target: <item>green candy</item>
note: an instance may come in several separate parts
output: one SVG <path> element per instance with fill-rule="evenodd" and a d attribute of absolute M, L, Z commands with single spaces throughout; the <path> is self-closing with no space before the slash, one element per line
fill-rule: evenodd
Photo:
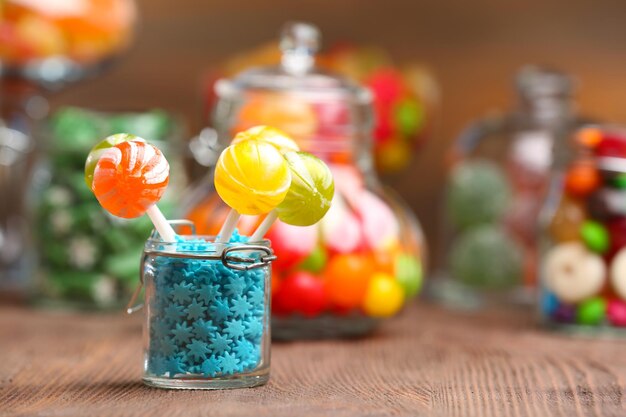
<path fill-rule="evenodd" d="M 494 290 L 510 289 L 521 282 L 523 270 L 523 257 L 522 250 L 514 240 L 496 226 L 481 226 L 470 230 L 458 236 L 451 250 L 450 259 L 450 266 L 452 275 L 467 285 L 479 288 Z"/>
<path fill-rule="evenodd" d="M 580 303 L 576 311 L 576 320 L 579 324 L 590 325 L 596 325 L 601 323 L 605 318 L 607 307 L 606 301 L 600 297 L 594 297 Z"/>
<path fill-rule="evenodd" d="M 457 227 L 466 228 L 497 221 L 505 212 L 509 205 L 511 194 L 510 186 L 505 175 L 499 167 L 490 161 L 482 160 L 463 162 L 453 170 L 450 180 L 447 198 L 447 210 L 451 220 Z"/>
<path fill-rule="evenodd" d="M 423 107 L 416 100 L 410 99 L 406 99 L 398 104 L 395 109 L 395 121 L 400 131 L 404 136 L 411 136 L 416 134 L 420 130 L 424 123 L 425 119 L 425 112 Z"/>
<path fill-rule="evenodd" d="M 85 182 L 89 188 L 91 190 L 95 168 L 99 159 L 105 151 L 123 142 L 132 141 L 145 141 L 137 136 L 125 133 L 120 133 L 108 137 L 98 143 L 90 150 L 85 163 L 85 172 L 84 176 Z"/>
<path fill-rule="evenodd" d="M 606 228 L 601 224 L 595 221 L 589 221 L 584 222 L 581 226 L 580 233 L 583 241 L 589 250 L 602 254 L 606 252 L 610 245 L 610 235 Z"/>
<path fill-rule="evenodd" d="M 395 264 L 395 271 L 396 279 L 404 289 L 405 297 L 408 298 L 415 296 L 420 291 L 423 280 L 423 269 L 421 263 L 413 256 L 405 254 L 401 254 L 396 257 Z"/>
<path fill-rule="evenodd" d="M 332 173 L 326 164 L 318 158 L 305 152 L 286 152 L 284 156 L 290 168 L 292 179 L 290 187 L 285 198 L 276 209 L 279 219 L 285 223 L 296 226 L 308 226 L 317 223 L 329 210 L 334 193 L 334 183 Z"/>
<path fill-rule="evenodd" d="M 315 273 L 322 271 L 325 266 L 327 262 L 328 256 L 326 251 L 323 247 L 319 246 L 306 258 L 305 258 L 299 266 L 299 269 Z"/>

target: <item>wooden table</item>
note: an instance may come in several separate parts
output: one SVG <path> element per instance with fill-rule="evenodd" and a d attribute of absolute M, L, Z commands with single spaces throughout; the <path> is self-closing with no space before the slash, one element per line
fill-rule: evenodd
<path fill-rule="evenodd" d="M 462 315 L 424 304 L 410 308 L 402 317 L 391 320 L 374 336 L 360 340 L 274 343 L 272 355 L 272 375 L 269 385 L 257 388 L 214 392 L 200 391 L 171 391 L 149 388 L 141 385 L 141 316 L 127 317 L 121 314 L 98 315 L 55 313 L 4 307 L 0 310 L 0 416 L 217 416 L 463 416 L 625 416 L 626 411 L 622 402 L 626 381 L 626 343 L 619 341 L 597 341 L 572 339 L 538 330 L 528 315 L 521 312 L 494 312 L 477 315 Z"/>

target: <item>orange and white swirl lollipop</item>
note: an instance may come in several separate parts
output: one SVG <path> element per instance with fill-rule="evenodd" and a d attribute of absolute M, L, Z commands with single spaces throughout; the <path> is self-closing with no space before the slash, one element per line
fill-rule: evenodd
<path fill-rule="evenodd" d="M 164 241 L 169 242 L 175 241 L 176 234 L 156 205 L 164 193 L 169 181 L 169 164 L 160 150 L 154 146 L 143 141 L 132 140 L 120 143 L 106 150 L 99 158 L 93 174 L 92 190 L 102 206 L 113 215 L 124 218 L 135 218 L 147 213 Z"/>

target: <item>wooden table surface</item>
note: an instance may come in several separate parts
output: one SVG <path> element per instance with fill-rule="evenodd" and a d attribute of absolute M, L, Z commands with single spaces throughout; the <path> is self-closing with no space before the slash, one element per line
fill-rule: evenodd
<path fill-rule="evenodd" d="M 247 416 L 460 416 L 464 417 L 481 416 L 625 416 L 626 412 L 622 399 L 626 382 L 626 342 L 613 340 L 597 341 L 574 339 L 547 333 L 535 327 L 531 317 L 521 312 L 493 312 L 489 314 L 463 315 L 424 304 L 408 309 L 401 317 L 391 320 L 373 336 L 360 340 L 275 343 L 272 349 L 272 374 L 269 384 L 259 388 L 222 391 L 171 391 L 149 388 L 141 384 L 141 316 L 56 313 L 0 307 L 0 416 Z"/>

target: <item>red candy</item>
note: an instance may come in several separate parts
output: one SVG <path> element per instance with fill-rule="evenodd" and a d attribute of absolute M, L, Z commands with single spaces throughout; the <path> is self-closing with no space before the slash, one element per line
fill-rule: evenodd
<path fill-rule="evenodd" d="M 582 161 L 574 164 L 567 170 L 565 180 L 566 191 L 573 196 L 584 197 L 596 190 L 600 185 L 602 180 L 601 176 L 594 164 L 589 161 Z"/>
<path fill-rule="evenodd" d="M 607 311 L 607 316 L 610 322 L 615 326 L 622 327 L 626 327 L 626 304 L 624 301 L 616 299 L 609 301 Z"/>
<path fill-rule="evenodd" d="M 323 282 L 315 276 L 307 272 L 301 271 L 293 273 L 282 281 L 279 288 L 274 295 L 273 302 L 273 311 L 279 314 L 299 313 L 307 317 L 314 317 L 320 314 L 324 309 L 326 305 L 326 297 Z"/>

